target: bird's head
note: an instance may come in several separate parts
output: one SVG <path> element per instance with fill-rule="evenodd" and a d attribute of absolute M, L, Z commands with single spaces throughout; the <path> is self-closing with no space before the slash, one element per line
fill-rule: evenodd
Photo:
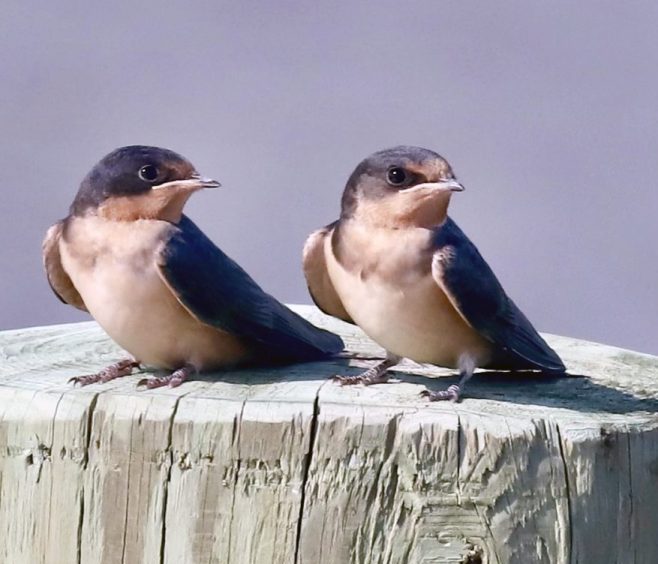
<path fill-rule="evenodd" d="M 167 149 L 145 146 L 128 146 L 117 149 L 106 156 L 94 166 L 84 179 L 71 207 L 71 214 L 76 215 L 95 213 L 105 218 L 123 221 L 130 221 L 140 219 L 159 219 L 175 223 L 179 221 L 185 204 L 190 195 L 200 189 L 221 186 L 217 181 L 202 177 L 190 162 L 180 155 Z"/>
<path fill-rule="evenodd" d="M 358 165 L 350 177 L 344 191 L 341 204 L 341 217 L 355 219 L 377 225 L 392 227 L 403 227 L 407 226 L 428 227 L 439 225 L 446 219 L 448 205 L 452 192 L 464 190 L 463 186 L 458 183 L 448 162 L 435 152 L 418 147 L 408 146 L 399 146 L 377 152 L 369 156 Z"/>

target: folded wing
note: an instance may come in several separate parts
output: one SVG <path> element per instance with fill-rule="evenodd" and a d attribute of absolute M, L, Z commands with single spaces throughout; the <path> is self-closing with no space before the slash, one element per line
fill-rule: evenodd
<path fill-rule="evenodd" d="M 454 222 L 450 218 L 437 230 L 434 241 L 436 250 L 433 258 L 432 272 L 436 281 L 465 320 L 484 337 L 496 345 L 496 355 L 489 367 L 503 369 L 536 369 L 560 372 L 565 370 L 564 364 L 555 352 L 538 333 L 526 317 L 507 295 L 492 271 L 474 245 Z"/>
<path fill-rule="evenodd" d="M 158 263 L 162 277 L 183 305 L 202 322 L 245 338 L 261 349 L 264 356 L 270 359 L 293 360 L 310 360 L 323 357 L 343 350 L 343 341 L 336 335 L 316 327 L 264 292 L 244 270 L 211 242 L 190 219 L 184 216 L 161 251 Z"/>

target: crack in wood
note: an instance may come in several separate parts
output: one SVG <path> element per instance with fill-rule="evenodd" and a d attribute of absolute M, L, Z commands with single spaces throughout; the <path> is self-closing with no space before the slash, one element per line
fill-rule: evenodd
<path fill-rule="evenodd" d="M 632 448 L 632 434 L 628 431 L 627 438 L 627 446 L 628 466 L 627 470 L 628 474 L 629 494 L 629 510 L 628 515 L 629 533 L 631 542 L 631 546 L 633 546 L 633 562 L 638 562 L 636 549 L 636 545 L 633 541 L 635 531 L 634 522 L 634 505 L 633 482 Z"/>
<path fill-rule="evenodd" d="M 294 556 L 293 563 L 300 564 L 300 552 L 304 512 L 306 497 L 306 490 L 309 478 L 310 469 L 316 441 L 319 414 L 320 412 L 319 397 L 323 384 L 319 387 L 313 403 L 313 409 L 310 427 L 309 446 L 304 458 L 304 467 L 302 476 L 299 513 L 297 521 L 297 526 Z"/>
<path fill-rule="evenodd" d="M 166 476 L 163 485 L 163 497 L 161 517 L 162 521 L 162 529 L 160 549 L 160 564 L 164 564 L 165 554 L 166 532 L 166 517 L 168 497 L 168 491 L 171 480 L 171 473 L 173 465 L 173 453 L 172 444 L 174 420 L 181 400 L 184 396 L 184 395 L 177 397 L 177 398 L 174 404 L 169 422 L 167 445 L 166 450 L 168 458 L 168 466 Z"/>
<path fill-rule="evenodd" d="M 86 425 L 86 432 L 83 455 L 82 465 L 83 471 L 87 469 L 89 461 L 89 451 L 92 433 L 93 417 L 100 393 L 94 393 L 88 406 Z M 77 543 L 76 552 L 77 564 L 81 564 L 82 546 L 83 531 L 85 511 L 85 485 L 83 480 L 80 490 L 80 506 L 77 533 Z"/>
<path fill-rule="evenodd" d="M 565 448 L 560 428 L 558 424 L 555 425 L 558 447 L 559 452 L 563 467 L 566 497 L 568 526 L 567 531 L 568 536 L 567 541 L 567 552 L 569 556 L 569 562 L 573 561 L 573 524 L 572 505 L 570 481 L 567 460 L 565 454 Z"/>
<path fill-rule="evenodd" d="M 234 471 L 232 492 L 231 513 L 229 524 L 228 549 L 227 562 L 230 564 L 232 559 L 233 544 L 232 543 L 234 519 L 235 517 L 235 507 L 237 486 L 242 464 L 242 459 L 240 449 L 241 428 L 245 409 L 247 402 L 247 398 L 245 398 L 242 403 L 240 412 L 234 424 L 234 431 L 232 434 L 232 439 L 235 443 L 235 450 L 237 454 L 236 466 Z"/>
<path fill-rule="evenodd" d="M 130 425 L 130 431 L 128 441 L 128 457 L 126 463 L 126 484 L 125 507 L 124 521 L 122 535 L 122 550 L 121 563 L 125 564 L 126 552 L 126 543 L 128 528 L 128 519 L 130 507 L 130 496 L 131 484 L 130 473 L 133 449 L 132 445 L 133 433 L 133 425 Z"/>

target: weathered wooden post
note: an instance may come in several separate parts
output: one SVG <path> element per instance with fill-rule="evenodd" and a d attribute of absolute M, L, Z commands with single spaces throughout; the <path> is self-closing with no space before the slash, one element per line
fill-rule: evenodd
<path fill-rule="evenodd" d="M 572 372 L 586 377 L 551 380 L 484 374 L 475 378 L 463 403 L 429 404 L 418 396 L 424 386 L 446 386 L 423 376 L 447 375 L 451 372 L 410 366 L 401 384 L 342 388 L 327 380 L 331 374 L 350 371 L 347 361 L 298 365 L 275 370 L 237 371 L 198 379 L 174 390 L 137 391 L 136 376 L 86 388 L 72 388 L 67 378 L 94 370 L 122 356 L 94 323 L 0 332 L 0 561 L 4 563 L 259 563 L 337 564 L 350 563 L 658 563 L 658 358 L 560 337 L 550 338 Z M 371 354 L 379 351 L 355 329 L 328 319 L 309 306 L 296 308 L 319 324 L 342 332 L 351 349 Z"/>

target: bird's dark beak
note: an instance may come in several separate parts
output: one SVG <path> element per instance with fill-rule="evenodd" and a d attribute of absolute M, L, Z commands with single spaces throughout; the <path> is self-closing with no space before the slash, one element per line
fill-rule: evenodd
<path fill-rule="evenodd" d="M 217 181 L 213 179 L 202 177 L 198 174 L 192 176 L 193 181 L 194 179 L 200 188 L 214 188 L 221 187 L 221 184 Z"/>
<path fill-rule="evenodd" d="M 454 179 L 448 179 L 448 180 L 437 182 L 437 188 L 444 190 L 448 190 L 452 192 L 460 192 L 465 190 L 464 186 L 458 182 Z"/>
<path fill-rule="evenodd" d="M 427 182 L 415 185 L 405 189 L 401 192 L 409 193 L 432 190 L 430 191 L 451 192 L 460 192 L 465 190 L 464 186 L 454 179 L 446 179 L 434 182 Z"/>
<path fill-rule="evenodd" d="M 218 181 L 208 178 L 203 177 L 197 173 L 188 179 L 171 181 L 158 185 L 152 187 L 152 190 L 174 189 L 177 190 L 195 190 L 207 188 L 216 188 L 222 186 Z"/>

